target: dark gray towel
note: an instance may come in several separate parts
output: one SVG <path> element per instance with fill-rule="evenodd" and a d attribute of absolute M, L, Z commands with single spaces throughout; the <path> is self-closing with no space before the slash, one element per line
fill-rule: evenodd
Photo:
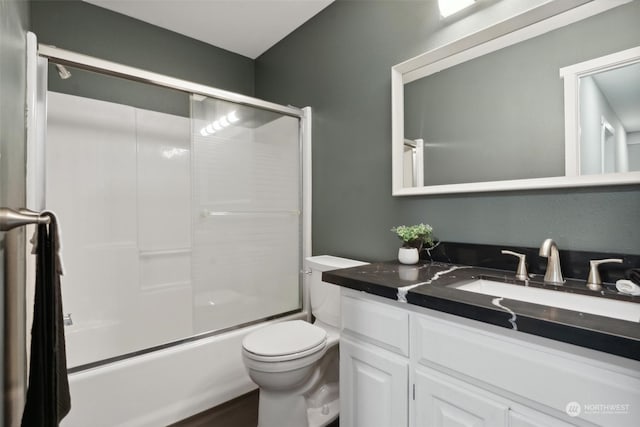
<path fill-rule="evenodd" d="M 22 427 L 45 427 L 58 426 L 60 421 L 69 413 L 71 405 L 67 372 L 65 343 L 58 257 L 57 251 L 58 243 L 57 226 L 55 216 L 50 214 L 51 220 L 48 233 L 47 225 L 39 225 L 37 233 L 36 272 L 33 324 L 31 334 L 31 352 L 30 369 L 26 402 L 22 419 Z"/>

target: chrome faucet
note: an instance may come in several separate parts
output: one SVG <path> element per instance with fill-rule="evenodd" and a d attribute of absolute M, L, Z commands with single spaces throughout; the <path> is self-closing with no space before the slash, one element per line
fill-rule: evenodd
<path fill-rule="evenodd" d="M 544 241 L 540 247 L 539 256 L 548 258 L 548 262 L 544 278 L 544 282 L 559 284 L 563 284 L 564 280 L 562 275 L 559 257 L 559 252 L 556 243 L 550 238 Z"/>

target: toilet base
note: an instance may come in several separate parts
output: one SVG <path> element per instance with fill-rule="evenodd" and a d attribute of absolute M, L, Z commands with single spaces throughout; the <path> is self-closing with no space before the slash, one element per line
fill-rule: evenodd
<path fill-rule="evenodd" d="M 319 408 L 311 408 L 307 409 L 307 416 L 309 427 L 324 427 L 328 425 L 337 419 L 339 414 L 339 398 L 333 401 L 326 404 Z"/>
<path fill-rule="evenodd" d="M 319 407 L 312 408 L 308 408 L 306 399 L 303 395 L 292 396 L 288 394 L 270 392 L 264 390 L 260 390 L 259 405 L 259 423 L 258 427 L 325 427 L 335 420 L 339 414 L 339 399 L 328 402 Z"/>
<path fill-rule="evenodd" d="M 259 399 L 259 411 L 258 418 L 259 422 L 258 427 L 308 427 L 307 415 L 306 413 L 307 409 L 304 396 L 298 395 L 292 395 L 283 393 L 271 392 L 261 389 Z"/>
<path fill-rule="evenodd" d="M 323 357 L 313 368 L 311 375 L 299 390 L 288 390 L 284 393 L 279 390 L 261 388 L 259 402 L 259 427 L 325 427 L 337 418 L 339 414 L 339 350 L 338 346 L 332 346 Z"/>

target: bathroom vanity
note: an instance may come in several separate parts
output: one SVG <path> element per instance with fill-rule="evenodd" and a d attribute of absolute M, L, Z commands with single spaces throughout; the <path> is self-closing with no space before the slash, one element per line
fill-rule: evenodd
<path fill-rule="evenodd" d="M 515 279 L 513 271 L 423 260 L 413 267 L 393 263 L 377 263 L 323 273 L 323 280 L 342 286 L 342 326 L 340 348 L 341 426 L 393 427 L 410 426 L 436 427 L 454 425 L 458 426 L 517 427 L 601 426 L 630 427 L 640 425 L 640 319 L 640 297 L 620 295 L 606 287 L 600 292 L 587 291 L 584 281 L 569 279 L 563 288 L 536 283 L 542 279 L 534 273 L 526 283 Z M 574 309 L 560 308 L 554 298 L 529 303 L 527 291 L 569 294 L 569 304 L 579 301 Z M 525 290 L 525 295 L 495 296 L 504 287 Z M 588 312 L 604 309 L 623 319 Z M 488 288 L 493 295 L 478 292 L 488 283 L 498 288 Z"/>

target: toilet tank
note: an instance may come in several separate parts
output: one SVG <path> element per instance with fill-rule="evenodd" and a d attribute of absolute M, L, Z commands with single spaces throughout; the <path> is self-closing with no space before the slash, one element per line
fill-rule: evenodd
<path fill-rule="evenodd" d="M 311 310 L 316 319 L 326 324 L 339 328 L 340 326 L 340 287 L 326 282 L 322 281 L 322 272 L 330 270 L 353 267 L 367 264 L 368 263 L 349 259 L 326 255 L 316 256 L 306 258 L 306 262 L 307 268 L 311 270 L 311 275 L 309 283 Z"/>

